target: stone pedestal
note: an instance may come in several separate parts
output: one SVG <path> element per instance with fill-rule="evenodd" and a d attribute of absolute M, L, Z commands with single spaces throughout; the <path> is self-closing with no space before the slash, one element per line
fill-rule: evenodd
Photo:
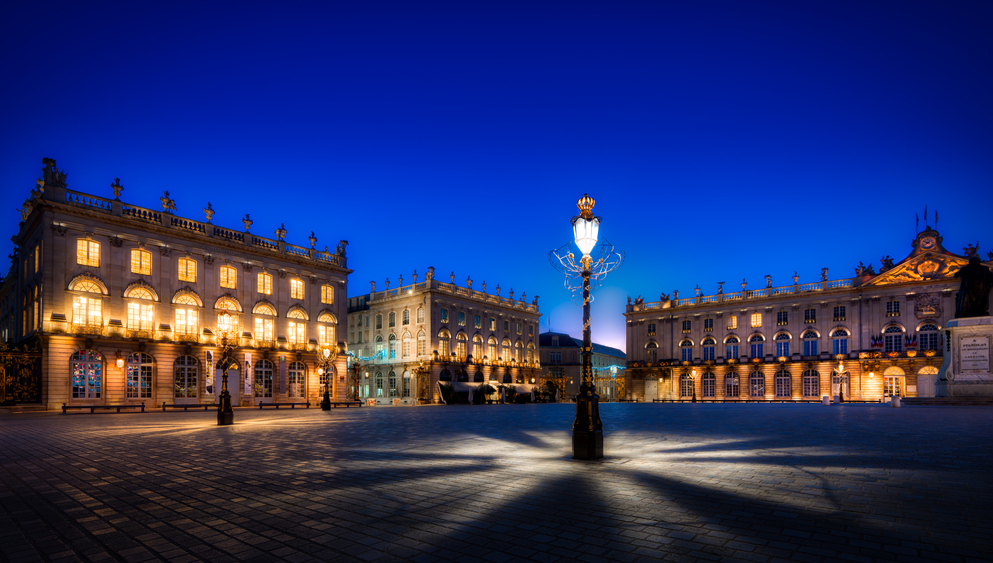
<path fill-rule="evenodd" d="M 993 346 L 993 316 L 954 319 L 946 323 L 943 364 L 939 371 L 936 389 L 936 397 L 993 397 L 993 362 L 991 362 L 991 346 Z"/>

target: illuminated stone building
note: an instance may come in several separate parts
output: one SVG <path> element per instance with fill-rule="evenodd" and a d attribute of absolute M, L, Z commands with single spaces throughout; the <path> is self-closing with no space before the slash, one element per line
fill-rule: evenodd
<path fill-rule="evenodd" d="M 882 259 L 880 272 L 860 263 L 854 278 L 829 280 L 826 268 L 818 282 L 801 284 L 795 275 L 792 285 L 774 286 L 769 276 L 764 287 L 750 290 L 743 279 L 740 291 L 725 293 L 721 282 L 715 295 L 703 295 L 698 287 L 693 297 L 665 296 L 659 302 L 629 301 L 625 312 L 631 398 L 641 399 L 758 400 L 811 400 L 842 393 L 845 399 L 876 401 L 895 395 L 934 397 L 936 376 L 942 364 L 943 328 L 954 315 L 959 280 L 952 276 L 979 250 L 970 246 L 960 255 L 946 251 L 938 232 L 927 226 L 912 242 L 912 253 L 896 264 L 887 256 Z"/>
<path fill-rule="evenodd" d="M 348 298 L 348 344 L 357 361 L 352 390 L 361 399 L 375 398 L 379 404 L 407 404 L 439 401 L 438 382 L 454 382 L 458 389 L 477 387 L 483 383 L 523 385 L 528 391 L 535 381 L 540 367 L 536 333 L 540 317 L 536 296 L 529 304 L 524 293 L 515 301 L 513 288 L 506 297 L 501 297 L 498 285 L 495 294 L 486 292 L 486 283 L 481 284 L 481 291 L 472 289 L 472 279 L 466 279 L 466 288 L 456 285 L 453 273 L 449 284 L 434 278 L 434 268 L 429 268 L 423 280 L 419 281 L 415 270 L 410 284 L 404 286 L 402 276 L 393 289 L 387 279 L 385 291 L 376 291 L 375 282 L 369 294 Z"/>
<path fill-rule="evenodd" d="M 563 333 L 549 332 L 541 333 L 539 337 L 542 381 L 551 381 L 560 391 L 559 401 L 570 401 L 578 392 L 582 376 L 582 340 Z M 594 383 L 601 402 L 614 401 L 626 397 L 625 388 L 625 374 L 626 356 L 623 351 L 593 342 L 592 359 L 591 358 L 595 380 Z"/>
<path fill-rule="evenodd" d="M 113 183 L 114 197 L 102 197 L 67 189 L 64 173 L 56 169 L 54 160 L 44 159 L 43 178 L 25 204 L 15 242 L 18 253 L 16 264 L 0 289 L 0 304 L 17 303 L 13 320 L 9 317 L 0 329 L 7 344 L 38 341 L 43 351 L 40 399 L 49 409 L 60 408 L 62 404 L 183 403 L 211 403 L 220 389 L 219 352 L 214 333 L 225 312 L 239 335 L 228 380 L 234 404 L 249 405 L 263 401 L 316 401 L 323 389 L 318 378 L 315 352 L 318 342 L 338 343 L 337 320 L 344 315 L 347 274 L 344 240 L 334 252 L 317 250 L 312 232 L 309 248 L 286 243 L 282 226 L 271 239 L 250 233 L 251 219 L 245 214 L 243 231 L 212 225 L 213 208 L 207 203 L 204 222 L 180 217 L 167 191 L 161 199 L 162 211 L 121 202 L 121 183 Z M 331 381 L 334 396 L 344 399 L 345 357 L 340 355 Z"/>

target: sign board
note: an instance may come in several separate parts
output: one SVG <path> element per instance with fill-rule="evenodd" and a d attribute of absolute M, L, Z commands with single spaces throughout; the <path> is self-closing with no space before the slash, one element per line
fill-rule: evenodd
<path fill-rule="evenodd" d="M 401 404 L 401 399 L 397 398 L 394 398 L 392 401 L 393 406 L 400 406 Z"/>
<path fill-rule="evenodd" d="M 372 407 L 376 406 L 376 399 L 372 398 L 368 398 L 366 403 L 367 405 Z"/>
<path fill-rule="evenodd" d="M 990 372 L 990 336 L 964 336 L 959 341 L 959 349 L 960 371 L 969 371 Z"/>

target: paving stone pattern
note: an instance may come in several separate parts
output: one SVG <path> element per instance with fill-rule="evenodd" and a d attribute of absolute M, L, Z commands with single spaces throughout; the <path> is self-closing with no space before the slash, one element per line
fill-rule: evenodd
<path fill-rule="evenodd" d="M 216 427 L 214 412 L 107 414 L 0 414 L 0 559 L 7 561 L 360 561 L 654 561 L 989 561 L 993 555 L 993 441 L 993 408 L 788 405 L 602 404 L 607 459 L 596 463 L 569 460 L 573 405 L 553 404 L 274 411 L 236 409 L 234 427 Z"/>

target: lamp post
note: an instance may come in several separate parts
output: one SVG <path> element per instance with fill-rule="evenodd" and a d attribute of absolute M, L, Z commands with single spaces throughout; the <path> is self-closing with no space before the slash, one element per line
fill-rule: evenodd
<path fill-rule="evenodd" d="M 569 243 L 549 253 L 549 262 L 557 269 L 566 275 L 566 287 L 571 290 L 574 300 L 580 298 L 583 310 L 583 335 L 581 384 L 576 398 L 577 410 L 573 426 L 573 458 L 584 460 L 602 459 L 603 455 L 603 437 L 602 424 L 599 414 L 599 399 L 593 381 L 591 329 L 590 316 L 591 292 L 597 288 L 607 273 L 614 270 L 623 262 L 624 254 L 616 251 L 604 238 L 598 246 L 600 218 L 593 215 L 594 200 L 585 194 L 577 203 L 581 214 L 572 219 L 574 242 L 582 253 L 580 261 L 576 262 Z"/>
<path fill-rule="evenodd" d="M 223 310 L 218 316 L 218 322 L 215 332 L 221 347 L 222 388 L 219 398 L 217 416 L 217 425 L 233 425 L 233 412 L 231 402 L 231 397 L 228 386 L 228 369 L 232 361 L 230 355 L 233 348 L 230 343 L 235 339 L 237 330 L 230 314 Z"/>
<path fill-rule="evenodd" d="M 321 404 L 321 408 L 326 411 L 331 409 L 330 388 L 333 375 L 333 363 L 336 358 L 338 351 L 337 346 L 327 343 L 322 343 L 318 348 L 318 360 L 321 364 L 318 368 L 318 376 L 324 376 L 324 395 Z"/>

